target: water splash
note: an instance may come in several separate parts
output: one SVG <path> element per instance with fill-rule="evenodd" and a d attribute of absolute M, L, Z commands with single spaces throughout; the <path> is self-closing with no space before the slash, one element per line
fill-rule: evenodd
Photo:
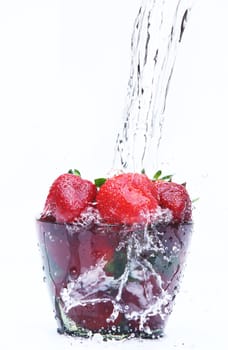
<path fill-rule="evenodd" d="M 118 134 L 116 144 L 116 149 L 113 168 L 139 172 L 145 168 L 148 174 L 157 171 L 158 161 L 158 151 L 162 136 L 162 130 L 168 92 L 176 58 L 177 50 L 182 40 L 185 27 L 193 0 L 143 0 L 134 24 L 134 28 L 131 43 L 131 68 L 128 86 L 127 98 L 124 116 L 123 128 Z"/>
<path fill-rule="evenodd" d="M 139 322 L 139 330 L 147 334 L 153 333 L 153 330 L 147 326 L 148 319 L 160 315 L 161 319 L 165 319 L 172 309 L 172 301 L 175 294 L 174 289 L 178 284 L 180 276 L 180 257 L 186 249 L 179 241 L 179 235 L 182 228 L 188 231 L 189 226 L 169 226 L 163 224 L 160 228 L 153 226 L 135 228 L 133 232 L 129 235 L 128 229 L 122 229 L 121 234 L 122 238 L 116 250 L 126 254 L 126 258 L 123 271 L 118 278 L 108 275 L 106 269 L 108 261 L 103 258 L 99 260 L 96 264 L 91 266 L 76 278 L 70 278 L 66 286 L 61 289 L 62 312 L 66 313 L 78 306 L 93 305 L 103 303 L 108 303 L 113 305 L 113 310 L 106 322 L 115 322 L 121 313 L 128 322 L 135 321 Z M 161 273 L 166 275 L 166 277 L 161 278 Z M 168 241 L 172 240 L 171 247 Z M 173 281 L 176 277 L 178 273 L 178 279 Z M 72 236 L 72 230 L 68 233 Z M 77 229 L 73 235 L 77 234 Z"/>

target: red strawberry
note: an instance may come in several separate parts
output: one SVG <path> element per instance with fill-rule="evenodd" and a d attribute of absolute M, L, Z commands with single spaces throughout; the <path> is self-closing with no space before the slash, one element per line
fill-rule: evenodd
<path fill-rule="evenodd" d="M 113 242 L 111 242 L 108 236 L 102 235 L 93 235 L 93 236 L 91 240 L 91 253 L 92 257 L 96 259 L 96 263 L 99 259 L 103 259 L 108 262 L 112 259 L 114 255 L 115 249 Z"/>
<path fill-rule="evenodd" d="M 114 254 L 115 250 L 114 244 L 107 235 L 96 234 L 92 231 L 88 230 L 83 231 L 79 232 L 78 231 L 76 235 L 72 236 L 75 241 L 75 246 L 72 251 L 72 258 L 78 254 L 79 260 L 76 265 L 78 270 L 82 273 L 87 270 L 91 267 L 94 266 L 101 260 L 108 262 L 111 260 Z"/>
<path fill-rule="evenodd" d="M 131 333 L 140 334 L 140 337 L 153 338 L 151 339 L 158 338 L 159 338 L 163 336 L 163 331 L 165 324 L 167 316 L 162 315 L 162 317 L 158 314 L 151 316 L 147 316 L 143 325 L 143 329 L 148 329 L 153 332 L 152 334 L 144 333 L 144 335 L 142 329 L 141 331 L 140 319 L 137 319 L 127 320 L 127 325 L 124 327 L 128 327 Z"/>
<path fill-rule="evenodd" d="M 51 187 L 47 198 L 42 216 L 42 218 L 51 219 L 54 217 L 55 221 L 61 223 L 68 223 L 72 222 L 79 217 L 81 213 L 90 203 L 94 201 L 96 194 L 96 189 L 95 185 L 91 182 L 83 179 L 79 176 L 72 174 L 68 173 L 59 176 L 53 183 Z"/>
<path fill-rule="evenodd" d="M 74 307 L 69 311 L 68 316 L 79 326 L 92 331 L 99 331 L 103 328 L 107 329 L 108 327 L 110 330 L 113 325 L 117 326 L 120 321 L 121 317 L 120 313 L 115 321 L 109 321 L 110 317 L 113 311 L 113 305 L 111 301 L 103 302 Z"/>
<path fill-rule="evenodd" d="M 146 175 L 140 174 L 128 173 L 112 177 L 105 182 L 101 187 L 97 195 L 97 207 L 103 219 L 110 223 L 122 223 L 126 224 L 141 223 L 147 222 L 148 213 L 154 212 L 158 205 L 157 201 L 154 196 L 157 194 L 156 188 L 152 184 L 152 183 Z"/>
<path fill-rule="evenodd" d="M 191 205 L 191 201 L 188 193 L 184 185 L 178 184 L 173 182 L 169 182 L 161 180 L 156 180 L 158 181 L 153 181 L 153 186 L 157 189 L 158 195 L 157 199 L 159 204 L 162 208 L 167 208 L 171 210 L 173 215 L 173 220 L 177 222 L 186 222 L 191 221 L 192 211 Z"/>

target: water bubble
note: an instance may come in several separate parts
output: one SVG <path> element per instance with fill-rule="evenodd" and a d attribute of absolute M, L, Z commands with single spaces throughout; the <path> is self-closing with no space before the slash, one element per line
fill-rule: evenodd
<path fill-rule="evenodd" d="M 55 238 L 49 231 L 47 234 L 48 239 L 52 242 L 55 242 Z"/>
<path fill-rule="evenodd" d="M 177 253 L 179 250 L 179 246 L 178 248 L 175 244 L 172 249 L 174 253 Z"/>
<path fill-rule="evenodd" d="M 71 278 L 73 278 L 77 277 L 78 273 L 78 271 L 76 267 L 72 267 L 71 269 L 70 267 L 70 272 L 69 270 Z"/>

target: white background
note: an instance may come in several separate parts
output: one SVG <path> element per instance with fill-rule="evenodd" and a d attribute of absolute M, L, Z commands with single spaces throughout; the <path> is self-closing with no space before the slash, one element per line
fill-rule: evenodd
<path fill-rule="evenodd" d="M 0 0 L 0 185 L 1 232 L 0 265 L 0 348 L 6 350 L 19 348 L 28 349 L 53 348 L 57 349 L 114 348 L 116 344 L 76 340 L 58 335 L 45 286 L 42 281 L 41 263 L 37 246 L 34 218 L 41 211 L 50 183 L 61 173 L 73 167 L 80 169 L 83 176 L 91 179 L 105 175 L 112 165 L 115 140 L 122 116 L 130 64 L 130 39 L 133 23 L 140 1 L 132 0 L 99 0 L 95 1 L 59 0 Z M 200 197 L 195 210 L 195 230 L 183 287 L 173 314 L 168 324 L 165 338 L 160 341 L 134 341 L 117 344 L 119 348 L 172 349 L 228 349 L 226 330 L 228 308 L 227 297 L 227 234 L 226 218 L 228 210 L 227 189 L 227 97 L 228 63 L 227 20 L 228 5 L 226 0 L 196 0 L 177 60 L 167 107 L 162 148 L 162 156 L 173 172 L 179 174 L 187 181 L 193 196 Z"/>

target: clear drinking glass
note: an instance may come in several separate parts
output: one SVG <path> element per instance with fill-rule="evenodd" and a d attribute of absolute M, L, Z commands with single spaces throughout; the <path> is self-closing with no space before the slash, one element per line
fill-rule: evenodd
<path fill-rule="evenodd" d="M 175 297 L 178 291 L 192 230 L 192 223 L 174 224 L 162 222 L 154 226 L 137 225 L 129 226 L 124 225 L 90 224 L 83 226 L 79 224 L 60 224 L 37 220 L 37 225 L 40 248 L 43 260 L 46 279 L 51 296 L 59 332 L 77 336 L 88 337 L 97 332 L 108 338 L 120 339 L 129 337 L 156 338 L 162 336 L 166 322 L 172 310 Z"/>

